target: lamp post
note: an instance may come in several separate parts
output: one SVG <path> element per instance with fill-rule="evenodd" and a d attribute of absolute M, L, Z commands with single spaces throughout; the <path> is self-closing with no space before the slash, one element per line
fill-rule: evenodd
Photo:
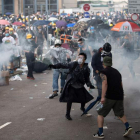
<path fill-rule="evenodd" d="M 30 32 L 30 12 L 29 14 L 30 10 L 29 12 L 30 8 L 30 6 L 28 6 L 28 18 L 29 30 L 29 34 Z"/>
<path fill-rule="evenodd" d="M 48 0 L 46 0 L 46 8 L 47 20 L 48 22 Z M 47 26 L 47 49 L 49 45 L 48 38 L 48 24 Z"/>

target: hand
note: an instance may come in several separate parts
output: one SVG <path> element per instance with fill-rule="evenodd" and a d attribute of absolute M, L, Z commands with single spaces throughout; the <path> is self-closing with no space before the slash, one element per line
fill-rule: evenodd
<path fill-rule="evenodd" d="M 105 98 L 101 98 L 101 103 L 104 104 L 105 102 Z"/>
<path fill-rule="evenodd" d="M 68 54 L 66 54 L 67 58 L 70 58 L 70 55 Z"/>
<path fill-rule="evenodd" d="M 92 85 L 90 85 L 90 89 L 94 89 L 96 88 Z"/>
<path fill-rule="evenodd" d="M 98 69 L 97 71 L 96 69 L 96 73 L 99 73 Z"/>

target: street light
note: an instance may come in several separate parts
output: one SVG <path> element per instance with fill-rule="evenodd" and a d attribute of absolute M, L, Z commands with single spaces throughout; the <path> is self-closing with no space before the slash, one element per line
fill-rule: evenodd
<path fill-rule="evenodd" d="M 30 8 L 30 6 L 28 6 L 28 18 L 29 30 L 29 34 L 30 32 L 30 12 L 29 14 L 30 10 L 29 12 Z"/>

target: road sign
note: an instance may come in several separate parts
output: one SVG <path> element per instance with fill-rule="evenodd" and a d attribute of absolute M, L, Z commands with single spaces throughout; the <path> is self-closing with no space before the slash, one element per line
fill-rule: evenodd
<path fill-rule="evenodd" d="M 129 13 L 140 13 L 140 0 L 128 0 L 128 9 Z"/>
<path fill-rule="evenodd" d="M 86 18 L 90 18 L 90 16 L 89 12 L 84 12 L 84 17 Z"/>
<path fill-rule="evenodd" d="M 84 4 L 83 8 L 85 12 L 86 11 L 89 11 L 90 9 L 90 5 L 88 4 Z"/>
<path fill-rule="evenodd" d="M 131 18 L 133 21 L 137 21 L 139 18 L 138 14 L 133 14 L 132 13 Z"/>

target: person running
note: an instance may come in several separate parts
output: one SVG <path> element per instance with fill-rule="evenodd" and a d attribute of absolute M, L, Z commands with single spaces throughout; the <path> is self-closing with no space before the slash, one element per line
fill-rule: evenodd
<path fill-rule="evenodd" d="M 80 53 L 78 57 L 78 61 L 73 62 L 65 64 L 63 63 L 59 63 L 55 65 L 50 65 L 51 68 L 56 69 L 61 69 L 59 68 L 65 69 L 69 69 L 69 72 L 67 78 L 66 83 L 64 87 L 63 91 L 60 98 L 60 102 L 67 102 L 66 116 L 65 116 L 67 120 L 72 120 L 71 116 L 70 115 L 71 107 L 73 102 L 76 103 L 81 103 L 81 109 L 84 113 L 85 109 L 85 104 L 93 99 L 93 98 L 85 88 L 84 86 L 85 84 L 89 87 L 93 89 L 94 89 L 94 87 L 91 83 L 89 78 L 90 76 L 90 70 L 87 63 L 85 63 L 87 57 L 85 53 Z"/>
<path fill-rule="evenodd" d="M 124 114 L 124 93 L 123 88 L 122 77 L 118 70 L 112 67 L 112 58 L 107 56 L 103 58 L 103 63 L 104 71 L 103 69 L 100 73 L 100 76 L 102 80 L 102 91 L 101 104 L 103 104 L 103 106 L 97 111 L 98 113 L 98 120 L 97 118 L 98 124 L 98 129 L 99 127 L 98 133 L 93 135 L 93 137 L 98 138 L 104 138 L 103 130 L 104 118 L 108 115 L 111 110 L 112 109 L 113 109 L 115 116 L 119 117 L 119 118 L 124 124 L 126 128 L 125 133 L 122 135 L 125 137 L 130 135 L 132 131 L 132 127 L 129 124 L 127 120 L 125 115 Z"/>

